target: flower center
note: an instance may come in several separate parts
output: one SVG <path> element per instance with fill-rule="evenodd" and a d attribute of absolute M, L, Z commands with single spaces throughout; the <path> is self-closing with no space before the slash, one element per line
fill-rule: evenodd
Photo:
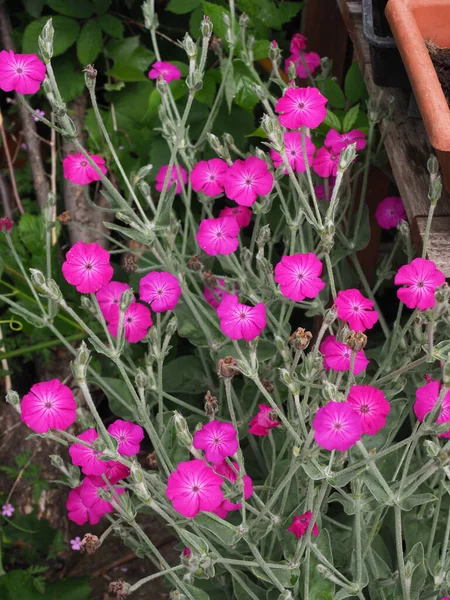
<path fill-rule="evenodd" d="M 363 413 L 368 413 L 369 411 L 369 409 L 367 405 L 361 405 L 360 408 L 360 412 Z"/>
<path fill-rule="evenodd" d="M 297 275 L 297 279 L 299 280 L 303 280 L 304 278 L 304 274 L 302 273 L 298 273 Z"/>
<path fill-rule="evenodd" d="M 295 157 L 296 155 L 297 154 L 295 149 L 292 149 L 290 152 L 291 156 Z"/>
<path fill-rule="evenodd" d="M 126 320 L 127 323 L 132 323 L 133 321 L 132 317 L 128 317 Z"/>
<path fill-rule="evenodd" d="M 17 67 L 16 69 L 16 73 L 18 74 L 22 74 L 23 73 L 23 69 L 21 67 Z"/>
<path fill-rule="evenodd" d="M 85 269 L 87 270 L 91 270 L 93 267 L 92 265 L 88 263 L 88 264 L 85 265 Z"/>
<path fill-rule="evenodd" d="M 211 181 L 215 181 L 216 177 L 215 179 L 215 176 L 212 174 L 209 175 L 209 180 Z"/>
<path fill-rule="evenodd" d="M 360 308 L 358 305 L 354 305 L 353 307 L 353 311 L 356 312 L 357 312 L 361 309 Z"/>
<path fill-rule="evenodd" d="M 395 216 L 395 212 L 392 208 L 389 212 L 390 215 Z"/>
<path fill-rule="evenodd" d="M 417 283 L 417 287 L 421 288 L 424 287 L 424 282 L 422 281 L 418 281 Z"/>
<path fill-rule="evenodd" d="M 298 109 L 303 109 L 305 105 L 303 104 L 305 103 L 299 102 L 297 105 Z"/>
<path fill-rule="evenodd" d="M 222 231 L 218 230 L 216 233 L 216 238 L 221 239 L 223 236 Z"/>
<path fill-rule="evenodd" d="M 117 438 L 119 442 L 125 442 L 126 440 L 126 436 L 123 434 L 122 434 Z"/>
<path fill-rule="evenodd" d="M 253 182 L 252 178 L 248 177 L 245 180 L 245 184 L 249 186 L 252 185 Z"/>
<path fill-rule="evenodd" d="M 87 166 L 87 162 L 86 160 L 82 160 L 81 162 L 80 160 L 80 165 L 81 167 L 85 167 Z"/>
<path fill-rule="evenodd" d="M 215 437 L 214 439 L 213 437 L 213 443 L 216 444 L 216 445 L 221 443 L 221 439 L 219 437 Z"/>
<path fill-rule="evenodd" d="M 164 289 L 160 288 L 159 287 L 156 291 L 156 295 L 160 297 L 164 295 Z"/>
<path fill-rule="evenodd" d="M 44 407 L 47 409 L 51 409 L 53 406 L 53 402 L 51 400 L 47 400 L 44 404 Z"/>
<path fill-rule="evenodd" d="M 247 313 L 243 311 L 241 311 L 239 315 L 239 317 L 241 320 L 245 320 L 247 316 Z"/>
<path fill-rule="evenodd" d="M 192 492 L 197 493 L 201 490 L 200 489 L 198 486 L 193 486 L 192 488 Z"/>
<path fill-rule="evenodd" d="M 333 428 L 337 431 L 341 431 L 343 428 L 343 427 L 342 423 L 338 422 L 336 422 L 333 424 Z"/>

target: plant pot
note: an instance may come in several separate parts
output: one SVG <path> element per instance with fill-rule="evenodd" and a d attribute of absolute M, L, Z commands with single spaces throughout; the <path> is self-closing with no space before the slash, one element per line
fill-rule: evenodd
<path fill-rule="evenodd" d="M 372 69 L 373 79 L 376 85 L 383 87 L 404 87 L 409 88 L 409 81 L 402 61 L 384 13 L 387 0 L 363 0 L 363 30 L 364 36 L 369 45 Z"/>
<path fill-rule="evenodd" d="M 431 144 L 435 150 L 442 169 L 445 188 L 450 192 L 450 110 L 432 61 L 424 41 L 431 40 L 440 47 L 445 48 L 450 46 L 450 0 L 389 0 L 386 10 L 386 14 L 409 77 L 427 132 Z"/>

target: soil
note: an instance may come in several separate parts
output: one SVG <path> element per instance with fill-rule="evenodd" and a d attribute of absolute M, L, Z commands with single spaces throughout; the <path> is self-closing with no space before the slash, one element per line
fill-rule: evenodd
<path fill-rule="evenodd" d="M 425 43 L 431 58 L 440 82 L 449 107 L 450 109 L 450 48 L 441 48 L 432 41 L 428 39 Z"/>

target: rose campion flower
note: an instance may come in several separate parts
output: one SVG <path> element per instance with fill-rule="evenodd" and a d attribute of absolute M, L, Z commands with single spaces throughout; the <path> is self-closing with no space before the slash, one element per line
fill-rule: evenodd
<path fill-rule="evenodd" d="M 227 171 L 224 182 L 225 192 L 227 197 L 242 206 L 251 206 L 256 200 L 258 196 L 264 196 L 270 193 L 272 189 L 274 181 L 273 175 L 269 171 L 266 162 L 260 158 L 252 156 L 244 160 L 237 159 Z"/>
<path fill-rule="evenodd" d="M 222 478 L 214 472 L 212 468 L 199 459 L 183 462 L 178 464 L 176 471 L 170 474 L 167 484 L 166 495 L 171 501 L 174 509 L 182 515 L 188 518 L 195 517 L 200 511 L 213 512 L 222 502 L 224 498 L 222 487 Z"/>
<path fill-rule="evenodd" d="M 285 71 L 288 72 L 290 64 L 294 63 L 296 67 L 296 76 L 302 79 L 307 79 L 309 75 L 311 75 L 320 67 L 321 63 L 321 58 L 317 53 L 313 52 L 303 52 L 301 57 L 300 53 L 293 53 L 286 59 L 285 64 Z M 306 69 L 304 63 L 306 63 Z"/>
<path fill-rule="evenodd" d="M 302 145 L 300 132 L 286 132 L 284 135 L 284 141 L 286 156 L 289 164 L 293 171 L 302 173 L 306 171 L 306 167 L 303 157 Z M 309 137 L 305 135 L 305 148 L 308 161 L 308 166 L 312 164 L 315 151 L 315 146 Z M 276 169 L 283 164 L 282 156 L 271 148 L 270 154 Z M 288 170 L 286 168 L 283 173 L 288 174 Z"/>
<path fill-rule="evenodd" d="M 71 549 L 74 551 L 78 551 L 81 550 L 81 543 L 82 541 L 80 537 L 78 536 L 74 537 L 76 538 L 70 540 Z"/>
<path fill-rule="evenodd" d="M 308 511 L 303 514 L 298 516 L 294 516 L 292 524 L 288 527 L 288 531 L 290 531 L 299 539 L 305 535 L 308 529 L 312 516 L 312 511 Z M 316 537 L 320 534 L 316 523 L 314 523 L 312 530 L 312 534 Z"/>
<path fill-rule="evenodd" d="M 232 462 L 233 468 L 225 461 L 222 462 L 217 464 L 213 468 L 214 472 L 224 477 L 233 484 L 236 483 L 240 469 L 239 464 Z M 242 503 L 233 503 L 226 497 L 221 504 L 213 512 L 222 519 L 226 519 L 230 511 L 238 510 L 242 508 Z M 253 484 L 251 478 L 247 475 L 243 475 L 244 493 L 244 498 L 247 499 L 253 495 Z"/>
<path fill-rule="evenodd" d="M 140 299 L 150 305 L 152 310 L 157 313 L 163 312 L 174 309 L 178 303 L 179 298 L 181 294 L 181 288 L 178 279 L 170 273 L 164 272 L 152 271 L 140 279 L 139 288 Z"/>
<path fill-rule="evenodd" d="M 445 281 L 445 276 L 436 266 L 434 262 L 423 258 L 416 258 L 410 264 L 404 265 L 399 269 L 393 282 L 397 285 L 405 285 L 408 287 L 400 288 L 397 292 L 398 298 L 410 309 L 418 308 L 423 311 L 435 306 L 435 293 L 438 286 L 442 285 Z"/>
<path fill-rule="evenodd" d="M 16 54 L 11 50 L 2 50 L 0 53 L 0 89 L 6 92 L 15 91 L 20 94 L 33 94 L 37 92 L 46 75 L 46 67 L 36 54 Z"/>
<path fill-rule="evenodd" d="M 8 518 L 12 517 L 13 513 L 15 512 L 15 508 L 9 503 L 6 504 L 2 506 L 1 515 Z"/>
<path fill-rule="evenodd" d="M 298 129 L 303 126 L 313 129 L 319 126 L 326 117 L 326 110 L 325 106 L 327 99 L 321 94 L 317 88 L 307 87 L 305 88 L 288 88 L 282 98 L 278 99 L 275 110 L 279 115 L 279 121 L 281 125 L 289 129 Z"/>
<path fill-rule="evenodd" d="M 218 277 L 217 284 L 211 287 L 205 287 L 203 294 L 206 301 L 215 309 L 217 309 L 223 299 L 226 295 L 230 293 L 226 287 L 226 283 L 224 279 Z M 238 291 L 236 286 L 234 283 L 233 290 Z"/>
<path fill-rule="evenodd" d="M 231 423 L 212 420 L 202 426 L 200 430 L 196 431 L 193 437 L 193 444 L 194 448 L 204 450 L 206 461 L 214 463 L 218 463 L 222 461 L 227 457 L 232 456 L 237 452 L 239 444 L 238 445 L 237 431 Z"/>
<path fill-rule="evenodd" d="M 320 351 L 324 356 L 324 366 L 325 370 L 344 371 L 348 371 L 350 367 L 352 351 L 342 342 L 338 341 L 335 337 L 330 335 L 324 339 L 320 347 Z M 362 350 L 356 353 L 354 368 L 354 375 L 357 375 L 364 371 L 369 363 L 369 359 L 366 359 L 364 351 Z"/>
<path fill-rule="evenodd" d="M 11 230 L 13 227 L 13 223 L 7 216 L 0 219 L 0 230 L 1 232 L 3 228 L 6 232 L 12 231 Z"/>
<path fill-rule="evenodd" d="M 377 311 L 373 310 L 374 302 L 364 297 L 359 290 L 356 289 L 340 290 L 334 303 L 338 310 L 338 317 L 349 324 L 350 329 L 358 332 L 362 332 L 373 327 L 378 320 L 378 315 Z"/>
<path fill-rule="evenodd" d="M 113 268 L 110 264 L 110 256 L 109 252 L 101 247 L 96 243 L 87 244 L 81 241 L 74 244 L 66 254 L 66 259 L 62 266 L 62 272 L 64 277 L 68 283 L 75 286 L 78 292 L 83 293 L 94 293 L 111 281 L 114 272 Z"/>
<path fill-rule="evenodd" d="M 162 77 L 167 83 L 169 83 L 174 80 L 179 80 L 181 77 L 181 71 L 177 66 L 165 61 L 155 61 L 152 65 L 148 75 L 149 79 L 158 79 L 158 77 Z"/>
<path fill-rule="evenodd" d="M 101 460 L 102 452 L 89 447 L 83 444 L 75 443 L 70 446 L 68 451 L 74 465 L 81 467 L 82 472 L 86 475 L 101 475 L 106 472 L 106 461 Z M 94 427 L 85 431 L 76 438 L 93 445 L 94 441 L 98 438 L 98 434 Z"/>
<path fill-rule="evenodd" d="M 432 411 L 438 400 L 441 388 L 440 382 L 433 379 L 432 381 L 421 387 L 416 390 L 416 399 L 413 408 L 417 418 L 422 422 L 425 420 L 426 415 Z M 438 424 L 450 422 L 450 392 L 447 392 L 442 402 L 440 412 L 435 422 Z M 450 427 L 449 430 L 439 435 L 441 437 L 450 438 Z"/>
<path fill-rule="evenodd" d="M 348 403 L 359 416 L 361 420 L 363 434 L 374 435 L 386 425 L 386 418 L 390 411 L 390 404 L 382 391 L 369 385 L 355 385 L 351 387 L 347 400 Z"/>
<path fill-rule="evenodd" d="M 130 469 L 121 463 L 120 462 L 111 460 L 105 462 L 106 467 L 105 471 L 102 475 L 106 477 L 111 485 L 113 485 L 126 478 L 130 475 Z M 105 483 L 102 476 L 89 475 L 88 476 L 95 485 L 99 487 L 103 486 Z"/>
<path fill-rule="evenodd" d="M 296 302 L 300 302 L 306 298 L 315 298 L 325 288 L 325 283 L 320 278 L 323 266 L 314 253 L 309 253 L 305 254 L 296 254 L 292 256 L 283 256 L 280 262 L 276 266 L 274 272 L 274 280 L 280 284 L 281 293 L 286 297 Z"/>
<path fill-rule="evenodd" d="M 345 133 L 340 133 L 334 129 L 330 129 L 325 138 L 324 145 L 333 152 L 338 154 L 349 145 L 356 144 L 356 150 L 359 151 L 364 149 L 367 143 L 365 133 L 360 130 L 354 129 Z"/>
<path fill-rule="evenodd" d="M 80 152 L 75 154 L 67 154 L 63 161 L 63 174 L 64 178 L 69 180 L 73 183 L 79 185 L 87 185 L 95 181 L 101 181 L 101 174 L 91 165 L 83 154 Z M 100 156 L 96 154 L 89 154 L 89 156 L 104 176 L 107 172 L 105 165 L 105 160 Z"/>
<path fill-rule="evenodd" d="M 262 404 L 258 404 L 259 411 L 255 417 L 253 417 L 249 424 L 249 433 L 258 436 L 265 436 L 269 435 L 270 430 L 281 425 L 280 421 L 276 419 L 271 418 L 271 414 L 273 413 L 273 409 L 268 405 Z"/>
<path fill-rule="evenodd" d="M 235 218 L 240 228 L 246 227 L 250 224 L 252 217 L 252 210 L 246 207 L 240 205 L 233 207 L 226 207 L 221 210 L 218 217 L 230 217 Z"/>
<path fill-rule="evenodd" d="M 126 341 L 130 343 L 137 343 L 147 336 L 148 330 L 153 324 L 149 308 L 140 303 L 134 302 L 125 311 L 123 319 L 123 328 Z M 108 330 L 115 339 L 118 334 L 120 311 L 119 307 L 115 306 L 110 314 Z"/>
<path fill-rule="evenodd" d="M 227 255 L 233 253 L 239 245 L 238 236 L 240 229 L 236 219 L 232 217 L 220 217 L 218 218 L 208 218 L 201 221 L 196 238 L 200 248 L 210 256 L 215 256 L 219 254 Z"/>
<path fill-rule="evenodd" d="M 207 161 L 201 161 L 196 164 L 191 172 L 190 177 L 193 190 L 197 192 L 201 191 L 206 195 L 211 197 L 221 195 L 224 190 L 224 179 L 229 167 L 227 163 L 223 160 L 217 158 Z"/>
<path fill-rule="evenodd" d="M 171 171 L 167 185 L 165 190 L 168 190 L 175 181 L 177 183 L 176 190 L 176 194 L 180 194 L 182 191 L 182 184 L 186 185 L 188 181 L 188 175 L 186 170 L 180 165 L 178 165 L 178 171 L 176 165 L 173 165 Z M 156 183 L 155 187 L 157 191 L 162 192 L 169 165 L 165 165 L 160 168 L 156 176 Z"/>
<path fill-rule="evenodd" d="M 119 442 L 117 450 L 120 455 L 127 456 L 134 456 L 140 451 L 140 443 L 144 437 L 144 431 L 141 426 L 128 421 L 118 419 L 107 428 L 107 432 Z"/>
<path fill-rule="evenodd" d="M 52 429 L 56 429 L 65 430 L 75 422 L 77 405 L 72 392 L 68 386 L 62 384 L 57 378 L 46 382 L 42 382 L 33 385 L 28 393 L 23 397 L 20 405 L 21 409 L 21 420 L 34 431 L 38 433 L 45 433 Z"/>
<path fill-rule="evenodd" d="M 303 35 L 299 33 L 295 33 L 292 38 L 290 44 L 290 52 L 293 54 L 297 54 L 306 49 L 307 38 Z"/>
<path fill-rule="evenodd" d="M 317 151 L 313 161 L 312 167 L 316 174 L 324 178 L 337 175 L 337 172 L 340 158 L 339 153 L 335 153 L 324 146 Z"/>
<path fill-rule="evenodd" d="M 109 321 L 113 316 L 116 310 L 120 305 L 120 301 L 123 293 L 131 287 L 128 284 L 114 281 L 112 281 L 105 285 L 95 294 L 100 307 L 100 309 L 106 321 Z M 134 298 L 133 302 L 135 302 Z"/>
<path fill-rule="evenodd" d="M 378 205 L 375 213 L 375 217 L 379 225 L 384 229 L 388 229 L 396 227 L 403 221 L 408 219 L 407 218 L 403 203 L 400 197 L 393 196 L 384 198 Z"/>
<path fill-rule="evenodd" d="M 113 507 L 111 503 L 101 498 L 98 491 L 102 488 L 107 489 L 107 485 L 101 486 L 97 486 L 91 481 L 89 477 L 86 477 L 80 486 L 70 491 L 68 497 L 66 504 L 69 519 L 80 525 L 82 525 L 88 522 L 92 525 L 97 524 L 105 514 L 113 512 Z M 114 487 L 114 494 L 119 495 L 126 491 L 122 488 Z"/>
<path fill-rule="evenodd" d="M 358 441 L 359 441 L 363 432 L 361 420 L 356 411 L 346 402 L 338 402 L 330 401 L 323 407 L 319 408 L 312 422 L 312 427 L 315 431 L 314 438 L 318 445 L 328 450 L 346 451 Z"/>
<path fill-rule="evenodd" d="M 239 303 L 237 296 L 228 294 L 222 301 L 217 310 L 220 321 L 220 327 L 223 333 L 234 340 L 244 339 L 248 342 L 257 337 L 261 334 L 266 325 L 266 312 L 264 304 L 261 302 L 253 307 Z"/>

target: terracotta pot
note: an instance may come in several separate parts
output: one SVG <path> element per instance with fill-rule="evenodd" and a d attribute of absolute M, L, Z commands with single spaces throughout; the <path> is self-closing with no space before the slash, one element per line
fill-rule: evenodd
<path fill-rule="evenodd" d="M 435 149 L 443 174 L 444 185 L 450 192 L 450 110 L 424 40 L 430 40 L 442 48 L 450 47 L 450 0 L 389 0 L 386 10 L 386 15 L 404 63 L 431 143 Z"/>

